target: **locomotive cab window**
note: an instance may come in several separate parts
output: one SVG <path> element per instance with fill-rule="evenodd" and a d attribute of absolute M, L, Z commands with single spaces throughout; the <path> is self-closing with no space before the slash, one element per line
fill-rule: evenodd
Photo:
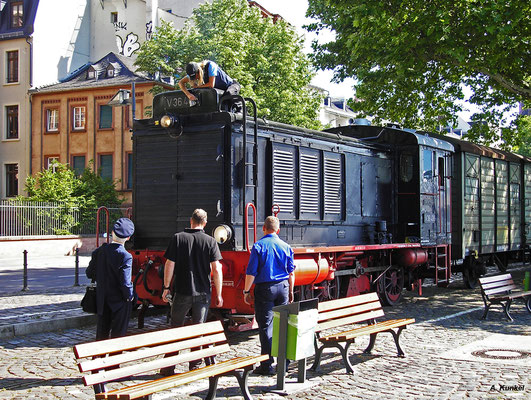
<path fill-rule="evenodd" d="M 444 157 L 439 157 L 438 160 L 438 182 L 439 186 L 444 186 L 445 168 L 445 161 Z"/>
<path fill-rule="evenodd" d="M 402 182 L 406 183 L 410 182 L 413 178 L 413 170 L 414 172 L 413 163 L 413 155 L 409 153 L 402 153 L 400 156 L 400 178 Z"/>
<path fill-rule="evenodd" d="M 432 180 L 434 176 L 433 165 L 433 151 L 429 150 L 425 149 L 427 150 L 423 150 L 423 162 L 422 179 L 425 181 L 430 181 Z"/>

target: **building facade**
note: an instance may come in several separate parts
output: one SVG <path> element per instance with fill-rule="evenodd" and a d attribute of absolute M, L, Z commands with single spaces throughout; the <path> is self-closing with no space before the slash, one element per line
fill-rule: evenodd
<path fill-rule="evenodd" d="M 112 51 L 133 59 L 142 42 L 148 39 L 162 19 L 172 23 L 179 29 L 200 1 L 194 0 L 1 0 L 0 5 L 0 198 L 12 197 L 24 193 L 24 183 L 27 176 L 36 172 L 31 151 L 34 147 L 31 142 L 33 127 L 34 104 L 30 102 L 29 90 L 60 81 Z"/>
<path fill-rule="evenodd" d="M 127 203 L 131 203 L 132 177 L 132 142 L 131 138 L 132 118 L 132 104 L 116 107 L 107 104 L 120 89 L 127 89 L 131 94 L 133 82 L 135 89 L 135 118 L 146 118 L 146 107 L 152 103 L 152 94 L 148 92 L 157 83 L 145 76 L 134 72 L 132 58 L 110 53 L 102 59 L 82 68 L 63 82 L 30 90 L 32 107 L 31 164 L 32 171 L 38 171 L 53 167 L 53 160 L 69 165 L 79 174 L 92 163 L 102 177 L 111 179 L 117 182 L 116 188 L 124 197 Z"/>

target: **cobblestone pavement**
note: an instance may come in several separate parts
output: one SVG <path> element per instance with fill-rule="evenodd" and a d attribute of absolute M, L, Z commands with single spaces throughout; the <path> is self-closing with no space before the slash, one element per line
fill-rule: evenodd
<path fill-rule="evenodd" d="M 513 304 L 511 311 L 515 321 L 508 323 L 499 307 L 492 308 L 487 321 L 479 321 L 483 306 L 479 290 L 464 290 L 461 282 L 456 280 L 447 288 L 425 287 L 422 296 L 407 291 L 404 300 L 399 306 L 385 309 L 387 318 L 414 317 L 417 321 L 401 334 L 401 344 L 407 358 L 397 358 L 391 335 L 379 335 L 373 353 L 369 355 L 360 355 L 369 338 L 360 339 L 350 350 L 350 358 L 354 366 L 354 375 L 345 374 L 338 351 L 325 352 L 318 372 L 307 372 L 307 386 L 292 393 L 297 371 L 290 371 L 286 380 L 287 397 L 270 392 L 276 385 L 276 377 L 250 376 L 249 383 L 253 396 L 258 399 L 445 399 L 531 399 L 530 362 L 518 364 L 509 360 L 495 362 L 480 358 L 465 360 L 448 358 L 444 353 L 497 334 L 511 335 L 515 338 L 531 335 L 531 314 L 527 312 L 522 301 Z M 70 329 L 49 333 L 39 333 L 0 340 L 0 399 L 94 399 L 93 389 L 84 387 L 74 361 L 72 346 L 78 343 L 93 341 L 95 334 L 94 324 L 86 328 Z M 256 331 L 229 334 L 229 341 L 236 355 L 259 354 L 260 348 Z M 155 395 L 154 399 L 178 398 L 183 399 L 197 399 L 206 397 L 208 381 L 205 380 Z M 217 398 L 237 399 L 241 398 L 236 379 L 227 377 L 219 380 Z M 169 327 L 164 316 L 146 318 L 145 331 Z M 59 295 L 61 300 L 73 296 L 71 301 L 77 304 L 84 289 Z M 524 272 L 523 268 L 511 270 L 515 280 L 521 284 Z M 133 334 L 140 331 L 133 319 L 128 333 Z M 124 383 L 117 382 L 108 387 L 118 387 Z M 0 297 L 2 308 L 5 299 L 10 297 Z M 35 298 L 34 307 L 40 306 Z"/>

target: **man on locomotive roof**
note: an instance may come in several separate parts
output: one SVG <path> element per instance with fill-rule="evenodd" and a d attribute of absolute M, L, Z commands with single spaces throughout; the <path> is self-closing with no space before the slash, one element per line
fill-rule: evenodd
<path fill-rule="evenodd" d="M 261 375 L 274 375 L 272 365 L 274 359 L 271 355 L 273 322 L 273 307 L 286 304 L 293 301 L 294 277 L 294 253 L 291 247 L 277 236 L 280 229 L 279 218 L 272 216 L 267 216 L 263 226 L 264 237 L 254 244 L 246 271 L 246 276 L 244 288 L 244 300 L 247 304 L 251 305 L 251 286 L 255 283 L 254 294 L 254 302 L 255 316 L 259 329 L 259 336 L 262 354 L 270 354 L 269 360 L 264 361 L 254 372 Z"/>
<path fill-rule="evenodd" d="M 190 220 L 190 228 L 186 228 L 183 232 L 176 233 L 170 240 L 168 247 L 164 255 L 166 259 L 164 270 L 163 290 L 162 299 L 166 302 L 172 301 L 171 308 L 171 327 L 183 326 L 187 314 L 191 310 L 193 324 L 206 322 L 211 302 L 211 282 L 210 277 L 212 273 L 216 293 L 215 304 L 218 308 L 223 305 L 222 292 L 222 267 L 219 261 L 222 257 L 216 240 L 203 231 L 207 223 L 207 212 L 201 209 L 195 209 Z M 173 375 L 175 367 L 168 367 L 161 370 L 162 375 Z M 201 360 L 190 362 L 190 370 L 197 369 L 201 363 Z M 169 287 L 173 280 L 173 290 Z"/>
<path fill-rule="evenodd" d="M 201 63 L 191 62 L 186 65 L 186 71 L 187 75 L 178 82 L 179 87 L 183 91 L 190 101 L 197 101 L 196 96 L 188 91 L 186 87 L 187 82 L 192 88 L 213 88 L 223 90 L 223 96 L 228 95 L 239 95 L 241 87 L 239 83 L 233 79 L 222 69 L 214 62 L 209 60 L 205 60 Z"/>

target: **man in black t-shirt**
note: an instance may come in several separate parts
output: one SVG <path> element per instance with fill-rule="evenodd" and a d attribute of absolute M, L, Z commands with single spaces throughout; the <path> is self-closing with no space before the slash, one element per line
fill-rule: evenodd
<path fill-rule="evenodd" d="M 222 257 L 217 243 L 214 238 L 206 234 L 203 230 L 207 222 L 207 213 L 201 209 L 196 209 L 190 220 L 190 228 L 186 228 L 183 232 L 176 233 L 171 239 L 164 256 L 167 260 L 164 269 L 164 284 L 162 299 L 168 303 L 167 297 L 170 293 L 170 286 L 173 277 L 173 301 L 171 309 L 171 323 L 173 327 L 182 326 L 189 311 L 192 310 L 192 322 L 196 324 L 205 322 L 211 302 L 211 282 L 210 277 L 212 273 L 216 295 L 214 305 L 220 308 L 223 304 L 222 293 L 222 267 L 219 261 Z M 190 363 L 190 370 L 198 367 L 199 363 Z M 168 374 L 172 371 L 160 370 L 163 375 Z"/>

